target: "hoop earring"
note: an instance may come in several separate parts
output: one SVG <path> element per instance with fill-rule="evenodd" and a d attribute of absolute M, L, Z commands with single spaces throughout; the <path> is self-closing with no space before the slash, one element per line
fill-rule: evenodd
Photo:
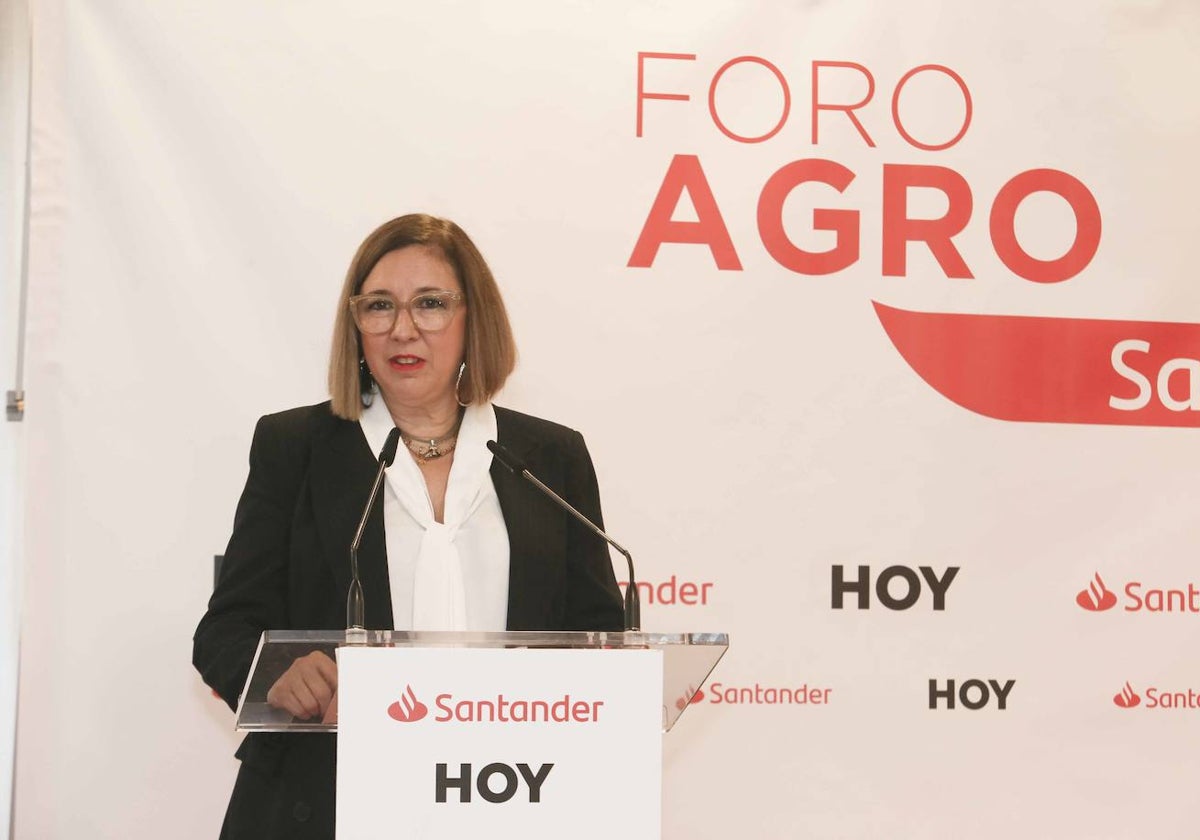
<path fill-rule="evenodd" d="M 460 366 L 460 369 L 456 381 L 454 392 L 457 404 L 461 407 L 466 407 L 470 404 L 462 401 L 459 395 L 459 390 L 466 366 L 464 361 Z"/>
<path fill-rule="evenodd" d="M 375 394 L 377 391 L 377 385 L 369 368 L 364 357 L 360 357 L 359 366 L 359 374 L 360 396 L 363 407 L 369 407 L 373 402 Z"/>

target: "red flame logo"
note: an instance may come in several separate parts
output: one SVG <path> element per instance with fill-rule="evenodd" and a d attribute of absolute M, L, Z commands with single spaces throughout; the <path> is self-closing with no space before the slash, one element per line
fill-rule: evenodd
<path fill-rule="evenodd" d="M 1114 695 L 1113 701 L 1119 708 L 1133 708 L 1140 704 L 1141 698 L 1133 689 L 1128 681 L 1119 694 Z"/>
<path fill-rule="evenodd" d="M 701 689 L 693 689 L 689 685 L 689 692 L 676 700 L 676 707 L 679 711 L 683 711 L 689 704 L 697 704 L 703 701 L 705 695 Z"/>
<path fill-rule="evenodd" d="M 1077 594 L 1076 601 L 1079 606 L 1090 611 L 1106 611 L 1116 605 L 1117 599 L 1116 595 L 1107 589 L 1100 575 L 1096 573 L 1093 580 L 1086 589 L 1082 590 Z"/>
<path fill-rule="evenodd" d="M 409 684 L 400 699 L 389 706 L 387 711 L 389 716 L 398 722 L 414 722 L 423 719 L 428 713 L 428 707 L 417 699 Z"/>

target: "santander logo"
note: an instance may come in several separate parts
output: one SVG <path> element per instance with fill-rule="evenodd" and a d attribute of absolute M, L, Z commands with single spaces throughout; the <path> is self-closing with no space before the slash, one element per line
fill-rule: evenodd
<path fill-rule="evenodd" d="M 1106 587 L 1100 575 L 1096 573 L 1093 580 L 1088 587 L 1077 593 L 1076 601 L 1079 606 L 1090 611 L 1107 611 L 1117 604 L 1117 596 Z"/>
<path fill-rule="evenodd" d="M 387 710 L 388 715 L 393 719 L 400 722 L 414 722 L 423 719 L 429 712 L 428 706 L 417 699 L 410 684 L 409 684 L 399 700 L 390 704 Z"/>
<path fill-rule="evenodd" d="M 693 689 L 690 685 L 688 692 L 676 700 L 676 708 L 682 712 L 689 704 L 697 704 L 703 702 L 705 695 L 702 689 Z"/>
<path fill-rule="evenodd" d="M 1137 694 L 1127 680 L 1121 691 L 1112 698 L 1115 705 L 1123 709 L 1131 709 L 1139 706 L 1146 710 L 1164 710 L 1168 711 L 1200 709 L 1200 692 L 1193 688 L 1188 688 L 1181 690 L 1169 690 L 1152 685 L 1145 688 L 1142 694 Z"/>
<path fill-rule="evenodd" d="M 1108 588 L 1098 572 L 1086 588 L 1078 592 L 1075 599 L 1078 606 L 1092 612 L 1109 611 L 1122 600 L 1122 611 L 1129 613 L 1179 613 L 1200 614 L 1200 586 L 1194 581 L 1175 587 L 1149 586 L 1138 580 L 1131 580 L 1119 586 L 1116 592 Z"/>
<path fill-rule="evenodd" d="M 807 683 L 789 686 L 770 686 L 756 682 L 751 685 L 734 686 L 718 682 L 708 684 L 708 690 L 687 688 L 686 692 L 675 700 L 675 708 L 682 711 L 689 706 L 706 702 L 707 705 L 797 705 L 806 706 L 829 705 L 832 689 L 811 687 Z"/>
<path fill-rule="evenodd" d="M 510 723 L 517 724 L 550 723 L 598 723 L 605 700 L 582 700 L 566 694 L 559 697 L 541 698 L 523 698 L 499 693 L 493 696 L 481 698 L 458 698 L 449 692 L 435 695 L 432 722 L 440 723 Z M 417 722 L 427 717 L 431 711 L 430 707 L 418 700 L 411 686 L 407 685 L 402 695 L 388 706 L 387 713 L 394 720 L 405 723 Z"/>
<path fill-rule="evenodd" d="M 1127 709 L 1137 707 L 1141 702 L 1141 696 L 1135 692 L 1129 682 L 1127 681 L 1121 691 L 1113 697 L 1113 701 L 1118 707 Z"/>

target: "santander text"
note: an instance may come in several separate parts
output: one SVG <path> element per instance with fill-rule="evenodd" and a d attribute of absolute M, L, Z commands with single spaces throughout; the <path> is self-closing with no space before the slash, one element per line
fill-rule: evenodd
<path fill-rule="evenodd" d="M 1169 709 L 1183 708 L 1192 709 L 1200 708 L 1200 694 L 1192 690 L 1171 692 L 1149 687 L 1146 691 L 1146 708 L 1152 709 L 1156 708 Z"/>
<path fill-rule="evenodd" d="M 811 687 L 806 684 L 792 687 L 768 687 L 756 683 L 752 686 L 738 687 L 728 686 L 718 682 L 712 684 L 709 693 L 712 704 L 742 705 L 828 705 L 832 689 Z"/>
<path fill-rule="evenodd" d="M 1125 612 L 1186 612 L 1193 613 L 1200 612 L 1200 592 L 1193 583 L 1189 583 L 1186 589 L 1166 589 L 1154 588 L 1144 589 L 1140 581 L 1132 581 L 1125 586 L 1124 591 L 1130 603 L 1124 606 Z"/>
<path fill-rule="evenodd" d="M 638 580 L 636 585 L 638 594 L 643 604 L 675 605 L 693 606 L 708 605 L 713 582 L 678 581 L 676 575 L 672 574 L 667 580 L 657 584 L 649 581 Z M 628 581 L 619 581 L 618 584 L 623 594 L 628 587 Z"/>
<path fill-rule="evenodd" d="M 591 701 L 573 700 L 569 694 L 553 701 L 545 700 L 511 699 L 501 694 L 492 699 L 471 699 L 455 700 L 452 694 L 439 694 L 434 701 L 437 709 L 436 721 L 524 723 L 554 722 L 559 723 L 597 723 L 604 701 Z"/>
<path fill-rule="evenodd" d="M 1111 408 L 1124 411 L 1134 411 L 1145 408 L 1155 394 L 1163 406 L 1169 410 L 1178 412 L 1200 410 L 1200 360 L 1188 358 L 1171 358 L 1159 367 L 1153 383 L 1149 376 L 1132 366 L 1134 361 L 1130 354 L 1149 354 L 1151 350 L 1150 342 L 1138 339 L 1125 339 L 1113 346 L 1111 356 L 1112 369 L 1121 377 L 1137 387 L 1137 395 L 1130 397 L 1109 396 L 1109 404 Z"/>

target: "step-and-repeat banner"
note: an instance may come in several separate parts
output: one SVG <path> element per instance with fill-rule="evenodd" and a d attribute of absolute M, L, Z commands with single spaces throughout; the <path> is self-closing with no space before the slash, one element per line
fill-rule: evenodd
<path fill-rule="evenodd" d="M 1200 457 L 1200 293 L 1193 254 L 1200 236 L 1200 108 L 1189 87 L 1200 75 L 1200 12 L 1192 2 L 769 2 L 273 3 L 37 2 L 28 413 L 29 492 L 16 814 L 17 837 L 214 837 L 236 769 L 231 715 L 190 670 L 190 640 L 227 537 L 257 416 L 320 399 L 339 283 L 358 241 L 384 219 L 419 209 L 455 219 L 473 236 L 501 281 L 519 342 L 520 368 L 497 402 L 581 429 L 597 463 L 608 526 L 638 560 L 647 628 L 730 632 L 732 649 L 664 744 L 665 837 L 1191 838 L 1200 761 L 1196 469 Z M 598 808 L 620 802 L 617 784 L 596 794 Z"/>

